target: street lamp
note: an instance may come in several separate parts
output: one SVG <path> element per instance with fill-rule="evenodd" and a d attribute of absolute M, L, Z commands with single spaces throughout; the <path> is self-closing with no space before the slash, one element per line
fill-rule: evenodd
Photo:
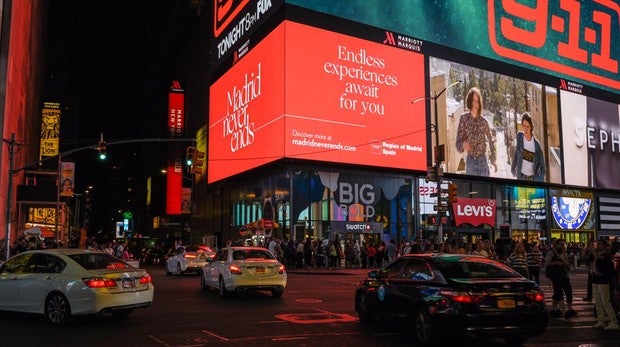
<path fill-rule="evenodd" d="M 442 225 L 441 221 L 443 216 L 442 206 L 441 191 L 442 177 L 443 173 L 440 167 L 441 163 L 444 159 L 445 147 L 439 145 L 438 112 L 438 107 L 437 100 L 449 89 L 461 83 L 461 81 L 459 80 L 451 83 L 439 91 L 434 92 L 432 97 L 424 97 L 413 100 L 412 104 L 422 100 L 429 99 L 434 101 L 434 124 L 430 124 L 431 132 L 434 132 L 435 139 L 433 176 L 436 177 L 437 195 L 437 201 L 436 205 L 437 213 L 437 217 L 435 221 L 435 227 L 440 242 L 443 238 L 442 231 Z"/>

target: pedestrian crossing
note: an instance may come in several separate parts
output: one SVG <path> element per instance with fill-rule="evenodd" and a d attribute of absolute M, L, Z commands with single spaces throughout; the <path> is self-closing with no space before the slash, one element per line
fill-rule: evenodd
<path fill-rule="evenodd" d="M 572 308 L 577 312 L 577 316 L 566 319 L 562 316 L 557 318 L 550 318 L 548 329 L 562 329 L 569 325 L 573 328 L 590 328 L 598 322 L 595 313 L 594 302 L 585 301 L 581 298 L 586 297 L 587 293 L 586 288 L 577 288 L 573 287 L 573 303 Z M 541 290 L 542 288 L 545 296 L 545 303 L 550 310 L 552 306 L 552 300 L 553 290 L 550 284 L 541 283 Z"/>

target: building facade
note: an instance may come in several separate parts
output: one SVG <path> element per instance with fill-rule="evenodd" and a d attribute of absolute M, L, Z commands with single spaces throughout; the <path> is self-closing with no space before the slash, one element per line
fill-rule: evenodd
<path fill-rule="evenodd" d="M 620 237 L 620 184 L 613 173 L 620 164 L 620 41 L 618 5 L 603 1 L 576 2 L 581 11 L 566 11 L 556 1 L 533 8 L 508 2 L 488 1 L 400 2 L 366 1 L 250 0 L 209 4 L 210 58 L 208 109 L 188 113 L 203 120 L 198 142 L 207 154 L 206 171 L 195 177 L 192 234 L 197 238 L 215 237 L 221 245 L 225 240 L 260 242 L 266 236 L 301 239 L 410 240 L 417 237 L 431 237 L 438 241 L 509 237 L 539 241 L 561 237 L 570 242 L 587 242 L 591 237 Z M 277 228 L 258 230 L 247 226 L 260 218 L 276 221 Z M 445 203 L 449 183 L 457 184 L 458 201 Z"/>

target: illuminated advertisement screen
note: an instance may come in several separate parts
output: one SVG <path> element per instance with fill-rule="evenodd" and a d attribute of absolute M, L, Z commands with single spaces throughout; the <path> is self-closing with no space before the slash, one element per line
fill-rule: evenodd
<path fill-rule="evenodd" d="M 594 216 L 594 197 L 592 191 L 584 191 L 573 189 L 550 189 L 550 205 L 553 218 L 553 223 L 554 229 L 565 229 L 567 230 L 576 229 L 580 230 L 585 229 L 593 229 L 595 225 Z"/>
<path fill-rule="evenodd" d="M 575 93 L 562 90 L 560 94 L 562 119 L 562 129 L 564 150 L 565 184 L 603 188 L 620 189 L 620 182 L 617 177 L 620 170 L 620 105 L 600 100 Z"/>
<path fill-rule="evenodd" d="M 284 66 L 284 25 L 280 25 L 247 54 L 224 75 L 211 86 L 210 90 L 208 152 L 208 173 L 207 178 L 209 183 L 284 157 Z"/>
<path fill-rule="evenodd" d="M 620 6 L 617 0 L 555 0 L 551 1 L 491 0 L 430 1 L 424 0 L 392 1 L 380 1 L 286 0 L 290 4 L 388 30 L 474 54 L 543 72 L 579 80 L 615 92 L 620 91 L 620 37 L 618 29 L 620 20 Z M 463 18 L 467 18 L 467 24 L 463 25 Z"/>
<path fill-rule="evenodd" d="M 445 172 L 470 175 L 529 181 L 540 181 L 561 183 L 562 165 L 557 106 L 557 89 L 527 81 L 432 57 L 429 64 L 431 95 L 447 88 L 433 103 L 437 102 L 437 122 L 439 130 L 439 144 L 445 144 Z"/>
<path fill-rule="evenodd" d="M 408 169 L 426 170 L 426 118 L 423 104 L 410 104 L 413 98 L 425 96 L 424 79 L 424 58 L 421 54 L 400 49 L 384 44 L 371 42 L 288 21 L 286 31 L 286 123 L 285 140 L 287 157 Z"/>
<path fill-rule="evenodd" d="M 411 103 L 412 99 L 425 96 L 424 77 L 424 58 L 421 54 L 291 22 L 284 22 L 251 50 L 221 78 L 213 84 L 210 90 L 209 149 L 208 181 L 212 182 L 284 157 L 406 169 L 426 170 L 427 157 L 426 140 L 427 129 L 424 103 Z"/>

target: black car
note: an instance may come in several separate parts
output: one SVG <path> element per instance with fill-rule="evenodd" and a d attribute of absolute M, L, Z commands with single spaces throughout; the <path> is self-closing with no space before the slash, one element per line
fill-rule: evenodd
<path fill-rule="evenodd" d="M 545 305 L 543 292 L 536 283 L 525 278 L 504 264 L 481 256 L 454 254 L 410 254 L 398 258 L 381 269 L 370 271 L 367 278 L 358 284 L 355 295 L 355 308 L 361 323 L 369 323 L 375 320 L 389 321 L 413 332 L 413 337 L 422 345 L 434 344 L 443 335 L 452 337 L 505 338 L 508 343 L 520 345 L 530 338 L 544 333 L 548 324 L 548 312 Z"/>

